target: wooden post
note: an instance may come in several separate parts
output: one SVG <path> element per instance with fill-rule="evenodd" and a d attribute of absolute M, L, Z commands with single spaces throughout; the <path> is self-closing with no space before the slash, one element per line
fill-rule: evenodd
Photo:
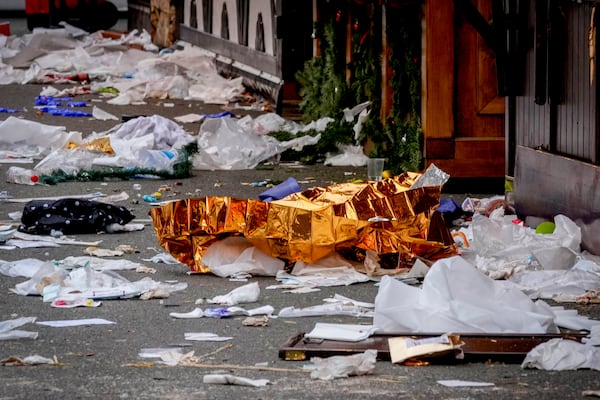
<path fill-rule="evenodd" d="M 422 59 L 423 75 L 422 117 L 425 139 L 453 139 L 454 131 L 454 51 L 454 2 L 445 0 L 425 0 L 425 18 L 423 55 Z M 425 153 L 428 150 L 426 143 Z"/>
<path fill-rule="evenodd" d="M 380 119 L 384 124 L 391 112 L 393 101 L 393 90 L 390 82 L 393 78 L 394 72 L 391 67 L 390 58 L 391 56 L 387 33 L 387 6 L 384 4 L 381 5 L 381 100 Z"/>

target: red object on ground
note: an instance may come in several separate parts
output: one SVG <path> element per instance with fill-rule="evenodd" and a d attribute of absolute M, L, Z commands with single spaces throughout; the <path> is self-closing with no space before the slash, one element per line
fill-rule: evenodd
<path fill-rule="evenodd" d="M 10 22 L 0 22 L 0 35 L 10 36 Z"/>

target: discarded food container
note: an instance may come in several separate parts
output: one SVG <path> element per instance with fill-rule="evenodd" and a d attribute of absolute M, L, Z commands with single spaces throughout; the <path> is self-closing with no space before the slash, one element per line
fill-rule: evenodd
<path fill-rule="evenodd" d="M 39 178 L 34 172 L 33 170 L 13 166 L 8 169 L 7 173 L 9 182 L 20 184 L 34 185 L 38 182 Z"/>

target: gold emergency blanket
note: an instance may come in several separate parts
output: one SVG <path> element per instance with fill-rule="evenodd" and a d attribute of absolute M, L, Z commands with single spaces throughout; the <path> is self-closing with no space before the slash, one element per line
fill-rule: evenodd
<path fill-rule="evenodd" d="M 303 261 L 312 263 L 336 251 L 346 255 L 372 249 L 380 255 L 397 253 L 400 259 L 412 259 L 417 256 L 434 259 L 456 254 L 456 250 L 448 230 L 439 214 L 435 212 L 439 204 L 441 187 L 409 188 L 421 174 L 407 173 L 399 176 L 375 182 L 347 183 L 315 188 L 290 195 L 281 200 L 266 202 L 250 199 L 239 199 L 228 197 L 210 197 L 186 199 L 170 202 L 150 211 L 158 241 L 162 247 L 179 261 L 189 266 L 192 272 L 211 272 L 202 262 L 202 256 L 211 244 L 228 236 L 242 235 L 256 247 L 267 254 L 290 261 Z"/>

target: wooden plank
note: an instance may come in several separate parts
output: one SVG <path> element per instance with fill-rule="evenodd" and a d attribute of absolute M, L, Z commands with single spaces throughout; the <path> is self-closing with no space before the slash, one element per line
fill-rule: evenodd
<path fill-rule="evenodd" d="M 276 56 L 272 56 L 229 41 L 191 28 L 180 24 L 179 28 L 181 39 L 225 57 L 238 61 L 267 73 L 281 78 L 281 66 Z"/>
<path fill-rule="evenodd" d="M 454 134 L 454 12 L 454 2 L 445 0 L 426 0 L 425 5 L 424 49 L 422 62 L 424 74 L 423 79 L 422 119 L 425 138 L 451 138 Z"/>
<path fill-rule="evenodd" d="M 443 151 L 448 151 L 449 145 L 440 140 L 435 142 L 429 141 L 433 146 L 432 148 L 438 150 L 439 158 L 428 156 L 427 161 L 428 165 L 432 163 L 446 172 L 453 178 L 496 178 L 505 176 L 504 161 L 504 155 L 505 143 L 504 138 L 459 138 L 454 141 L 453 153 L 455 157 L 443 157 Z"/>
<path fill-rule="evenodd" d="M 464 360 L 457 360 L 453 357 L 437 359 L 438 363 L 452 363 L 490 360 L 517 363 L 521 363 L 529 351 L 538 345 L 552 339 L 560 338 L 580 341 L 587 334 L 573 333 L 554 334 L 459 334 L 460 338 L 464 343 L 462 347 L 464 354 Z M 364 340 L 357 342 L 348 342 L 332 340 L 316 340 L 304 338 L 304 332 L 290 338 L 279 350 L 279 357 L 285 360 L 303 361 L 315 357 L 327 357 L 335 355 L 349 355 L 363 352 L 369 349 L 376 349 L 378 360 L 391 360 L 388 342 L 389 338 L 400 337 L 409 337 L 415 339 L 420 339 L 438 336 L 440 334 L 410 333 L 401 333 L 394 335 L 374 335 Z"/>
<path fill-rule="evenodd" d="M 427 159 L 427 165 L 434 164 L 445 172 L 450 174 L 451 178 L 482 178 L 491 179 L 500 177 L 504 177 L 504 166 L 499 164 L 491 164 L 489 160 L 483 159 L 474 159 L 470 160 L 456 159 L 452 160 L 444 159 Z"/>
<path fill-rule="evenodd" d="M 425 148 L 425 157 L 428 159 L 454 159 L 455 155 L 455 148 L 454 140 L 450 139 L 433 139 L 427 138 Z"/>

